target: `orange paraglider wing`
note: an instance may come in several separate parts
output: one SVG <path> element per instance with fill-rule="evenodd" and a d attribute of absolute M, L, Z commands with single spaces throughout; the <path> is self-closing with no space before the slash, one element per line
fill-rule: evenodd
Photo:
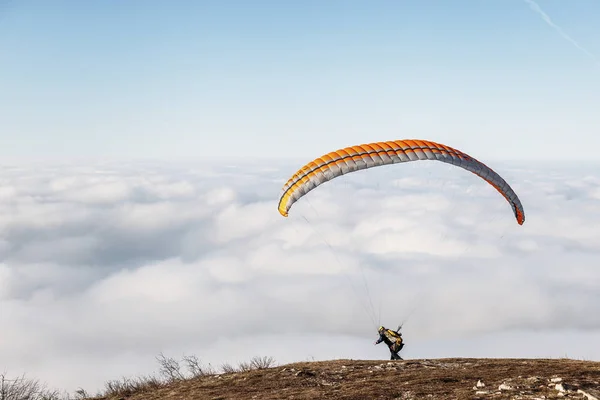
<path fill-rule="evenodd" d="M 474 158 L 452 147 L 426 140 L 407 139 L 403 140 L 370 143 L 347 147 L 326 154 L 308 163 L 297 171 L 285 184 L 278 205 L 278 210 L 282 216 L 287 217 L 291 206 L 303 196 L 318 186 L 339 176 L 356 171 L 379 166 L 421 160 L 435 160 L 458 166 L 479 176 L 495 188 L 509 202 L 519 226 L 523 224 L 525 219 L 523 208 L 519 198 L 507 182 L 493 170 Z"/>

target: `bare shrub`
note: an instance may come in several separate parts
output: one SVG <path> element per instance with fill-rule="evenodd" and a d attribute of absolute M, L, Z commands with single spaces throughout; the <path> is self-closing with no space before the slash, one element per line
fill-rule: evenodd
<path fill-rule="evenodd" d="M 160 374 L 165 377 L 168 382 L 171 382 L 185 379 L 185 377 L 182 373 L 180 363 L 172 357 L 166 357 L 161 353 L 156 358 L 160 365 Z"/>
<path fill-rule="evenodd" d="M 192 377 L 198 377 L 214 375 L 215 371 L 210 364 L 207 366 L 203 366 L 199 360 L 195 355 L 190 356 L 183 356 L 183 359 L 187 366 L 188 370 Z"/>
<path fill-rule="evenodd" d="M 241 372 L 245 372 L 249 371 L 253 369 L 252 363 L 247 361 L 243 361 L 238 364 L 238 371 Z"/>
<path fill-rule="evenodd" d="M 123 377 L 121 380 L 110 380 L 105 383 L 105 388 L 106 390 L 104 394 L 107 396 L 123 397 L 128 396 L 134 393 L 136 386 L 130 378 Z"/>
<path fill-rule="evenodd" d="M 221 365 L 221 369 L 223 373 L 233 373 L 238 371 L 232 365 L 228 363 L 225 363 Z"/>
<path fill-rule="evenodd" d="M 35 379 L 27 379 L 24 374 L 22 376 L 12 379 L 8 379 L 5 374 L 0 374 L 0 400 L 60 400 L 61 398 L 58 391 L 47 389 L 46 385 Z"/>
<path fill-rule="evenodd" d="M 251 359 L 250 363 L 252 368 L 255 369 L 263 369 L 270 368 L 275 366 L 275 362 L 274 358 L 269 356 L 261 357 L 256 356 Z"/>
<path fill-rule="evenodd" d="M 105 392 L 102 396 L 109 397 L 126 397 L 136 393 L 157 389 L 163 386 L 163 384 L 158 378 L 151 376 L 145 376 L 147 377 L 129 378 L 124 377 L 120 380 L 112 380 L 105 383 Z"/>
<path fill-rule="evenodd" d="M 105 384 L 105 392 L 100 396 L 105 397 L 126 397 L 136 393 L 152 390 L 162 387 L 172 382 L 201 377 L 214 375 L 217 373 L 209 363 L 206 367 L 201 362 L 195 355 L 187 356 L 183 356 L 182 360 L 189 373 L 187 374 L 182 373 L 182 363 L 173 358 L 160 353 L 156 358 L 160 366 L 159 373 L 159 378 L 151 376 L 133 379 L 125 378 L 110 381 Z M 259 369 L 271 368 L 275 363 L 273 357 L 260 357 L 256 356 L 249 361 L 240 362 L 237 368 L 228 363 L 221 364 L 221 371 L 224 373 L 244 372 Z M 85 395 L 85 390 L 80 393 Z"/>
<path fill-rule="evenodd" d="M 87 391 L 82 388 L 80 388 L 76 390 L 74 394 L 75 395 L 74 399 L 77 400 L 81 400 L 86 399 L 91 397 L 91 396 Z"/>

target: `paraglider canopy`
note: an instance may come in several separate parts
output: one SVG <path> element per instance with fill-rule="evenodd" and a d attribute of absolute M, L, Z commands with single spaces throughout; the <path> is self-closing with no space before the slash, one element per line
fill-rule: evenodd
<path fill-rule="evenodd" d="M 311 161 L 298 170 L 287 182 L 283 188 L 283 192 L 279 200 L 278 211 L 282 216 L 287 217 L 292 205 L 311 190 L 324 183 L 342 175 L 356 171 L 379 166 L 421 160 L 435 160 L 454 165 L 476 174 L 496 189 L 509 203 L 518 224 L 522 225 L 525 220 L 524 210 L 519 198 L 507 182 L 499 175 L 486 165 L 465 153 L 446 145 L 426 140 L 411 139 L 377 142 L 346 147 L 326 154 Z"/>

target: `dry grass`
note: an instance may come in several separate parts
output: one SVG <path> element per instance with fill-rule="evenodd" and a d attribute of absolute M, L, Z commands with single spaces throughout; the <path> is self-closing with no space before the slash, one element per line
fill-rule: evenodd
<path fill-rule="evenodd" d="M 132 379 L 128 378 L 110 381 L 105 384 L 105 390 L 93 397 L 83 390 L 77 391 L 78 399 L 118 399 L 133 398 L 138 395 L 151 393 L 163 388 L 167 388 L 175 384 L 188 382 L 209 377 L 217 377 L 223 374 L 233 374 L 275 367 L 275 360 L 271 357 L 254 357 L 248 361 L 240 362 L 236 367 L 229 364 L 222 364 L 220 372 L 210 365 L 204 366 L 196 356 L 183 356 L 182 362 L 170 357 L 166 357 L 162 353 L 156 358 L 160 366 L 158 375 L 154 375 Z M 186 366 L 187 372 L 183 368 L 182 364 Z"/>
<path fill-rule="evenodd" d="M 107 382 L 103 391 L 94 397 L 81 388 L 73 396 L 67 395 L 59 396 L 58 391 L 51 391 L 38 381 L 24 378 L 9 379 L 0 374 L 0 400 L 150 400 L 167 399 L 171 400 L 284 399 L 339 399 L 343 400 L 376 399 L 386 400 L 417 399 L 575 399 L 600 400 L 600 362 L 566 359 L 428 359 L 389 361 L 361 360 L 309 361 L 277 366 L 272 357 L 255 357 L 236 366 L 225 364 L 218 371 L 210 365 L 204 366 L 196 356 L 184 356 L 181 361 L 160 354 L 157 358 L 160 367 L 157 375 L 134 378 L 124 378 Z"/>
<path fill-rule="evenodd" d="M 211 369 L 200 369 L 203 373 L 187 376 L 176 372 L 172 359 L 158 359 L 162 366 L 171 366 L 171 370 L 161 371 L 165 379 L 130 381 L 107 387 L 106 393 L 94 398 L 105 400 L 125 399 L 130 400 L 182 399 L 193 400 L 259 399 L 263 400 L 284 399 L 397 399 L 520 399 L 585 398 L 586 394 L 600 399 L 600 363 L 596 362 L 564 359 L 443 359 L 433 360 L 371 361 L 341 360 L 322 362 L 304 362 L 275 367 L 273 358 L 256 358 L 235 368 L 224 365 L 220 374 Z M 486 386 L 477 387 L 478 380 Z"/>

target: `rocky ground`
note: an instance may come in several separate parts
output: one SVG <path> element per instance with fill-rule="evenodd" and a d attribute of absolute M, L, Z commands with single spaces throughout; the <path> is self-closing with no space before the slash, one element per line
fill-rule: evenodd
<path fill-rule="evenodd" d="M 261 400 L 284 399 L 383 399 L 577 399 L 600 400 L 600 362 L 557 359 L 423 359 L 419 360 L 375 361 L 340 360 L 321 362 L 305 362 L 258 370 L 206 376 L 175 382 L 162 387 L 111 397 L 97 398 L 106 400 L 127 399 L 133 400 L 176 399 L 196 400 L 257 399 Z"/>

